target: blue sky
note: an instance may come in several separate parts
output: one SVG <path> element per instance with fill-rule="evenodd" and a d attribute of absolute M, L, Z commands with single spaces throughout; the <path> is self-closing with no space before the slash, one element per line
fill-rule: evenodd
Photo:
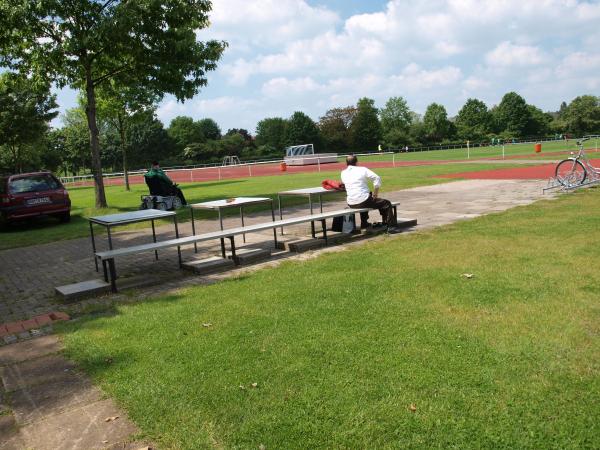
<path fill-rule="evenodd" d="M 442 103 L 453 117 L 468 98 L 479 98 L 491 106 L 498 103 L 505 92 L 515 91 L 543 110 L 557 110 L 562 102 L 583 94 L 598 95 L 600 84 L 600 3 L 596 1 L 556 0 L 398 0 L 394 1 L 322 0 L 214 0 L 210 28 L 197 33 L 200 39 L 224 39 L 230 44 L 216 71 L 209 74 L 209 85 L 195 97 L 182 104 L 167 96 L 158 108 L 158 116 L 166 126 L 179 114 L 199 119 L 209 117 L 216 120 L 224 132 L 230 128 L 245 128 L 254 133 L 257 121 L 267 117 L 288 117 L 295 111 L 304 111 L 316 120 L 330 108 L 355 104 L 360 97 L 371 97 L 382 108 L 390 96 L 403 96 L 415 112 L 422 113 L 431 102 Z M 62 90 L 57 97 L 62 110 L 74 105 L 75 97 L 72 91 Z"/>

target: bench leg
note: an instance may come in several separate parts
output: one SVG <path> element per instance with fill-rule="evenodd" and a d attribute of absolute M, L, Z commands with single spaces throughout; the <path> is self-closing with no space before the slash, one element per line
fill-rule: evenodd
<path fill-rule="evenodd" d="M 394 222 L 396 226 L 398 222 L 397 219 L 397 207 L 395 204 L 393 207 L 394 221 Z"/>
<path fill-rule="evenodd" d="M 311 221 L 311 233 L 313 238 L 316 238 L 316 234 L 314 221 Z M 312 197 L 310 193 L 309 196 L 309 200 L 310 214 L 313 215 L 313 210 Z"/>
<path fill-rule="evenodd" d="M 221 249 L 222 257 L 225 258 L 226 258 L 226 254 L 225 243 L 224 238 L 221 238 L 220 241 L 221 245 Z"/>
<path fill-rule="evenodd" d="M 115 266 L 114 259 L 109 259 L 108 262 L 109 269 L 110 275 L 111 290 L 114 294 L 115 293 L 117 292 L 116 281 L 117 276 L 116 274 L 116 270 Z"/>
<path fill-rule="evenodd" d="M 328 243 L 327 233 L 326 224 L 326 220 L 324 219 L 322 220 L 321 221 L 323 237 L 327 246 Z"/>
<path fill-rule="evenodd" d="M 237 261 L 234 236 L 230 236 L 229 238 L 231 247 L 232 259 L 234 262 L 234 264 L 238 265 L 238 261 Z"/>
<path fill-rule="evenodd" d="M 154 220 L 151 220 L 152 228 L 153 242 L 156 243 L 156 237 L 155 224 Z M 154 251 L 155 255 L 155 260 L 158 260 L 158 254 L 157 250 Z"/>
<path fill-rule="evenodd" d="M 103 272 L 105 282 L 107 282 L 109 281 L 108 276 L 108 272 L 106 262 L 106 260 L 102 260 Z"/>

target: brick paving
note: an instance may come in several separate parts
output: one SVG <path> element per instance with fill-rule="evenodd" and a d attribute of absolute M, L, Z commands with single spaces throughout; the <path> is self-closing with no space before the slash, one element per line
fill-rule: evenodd
<path fill-rule="evenodd" d="M 71 313 L 123 298 L 123 295 L 108 296 L 66 304 L 61 303 L 54 293 L 54 287 L 102 277 L 95 270 L 89 237 L 34 246 L 0 251 L 0 324 L 25 320 L 54 311 L 64 311 Z M 385 193 L 384 197 L 401 202 L 399 216 L 419 219 L 416 231 L 514 207 L 554 196 L 541 193 L 546 182 L 529 180 L 468 180 Z M 151 293 L 190 284 L 206 283 L 211 278 L 193 275 L 178 269 L 176 248 L 160 251 L 159 261 L 155 261 L 151 253 L 122 258 L 117 261 L 120 286 L 127 286 L 128 279 L 134 285 L 145 279 L 155 280 L 154 287 L 146 290 Z M 113 235 L 114 247 L 137 244 L 151 241 L 151 230 L 121 231 L 116 227 Z M 247 235 L 248 242 L 272 248 L 272 232 Z M 205 220 L 197 222 L 197 233 L 218 230 L 218 220 Z M 158 240 L 172 238 L 174 233 L 172 224 L 157 227 Z M 219 245 L 218 241 L 198 246 L 201 254 L 219 254 Z M 252 214 L 245 218 L 247 224 L 270 220 L 270 212 Z M 286 238 L 290 239 L 290 233 L 303 234 L 308 233 L 308 227 L 296 227 L 286 230 Z M 180 236 L 191 235 L 191 223 L 180 224 Z M 96 237 L 98 249 L 107 249 L 106 235 Z M 195 255 L 191 246 L 183 250 L 184 260 L 193 259 Z M 307 209 L 295 208 L 286 211 L 287 218 L 292 214 L 305 214 Z M 240 220 L 236 218 L 226 218 L 225 227 L 237 226 Z M 326 203 L 326 209 L 336 209 L 345 206 L 343 202 Z M 379 220 L 378 213 L 371 213 L 374 220 Z M 241 238 L 235 241 L 241 245 Z"/>

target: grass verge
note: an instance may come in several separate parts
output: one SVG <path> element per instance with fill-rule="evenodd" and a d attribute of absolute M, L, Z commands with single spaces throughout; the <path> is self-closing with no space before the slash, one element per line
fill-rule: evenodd
<path fill-rule="evenodd" d="M 66 325 L 62 331 L 68 354 L 125 408 L 146 436 L 164 448 L 287 448 L 596 448 L 600 447 L 600 277 L 594 262 L 600 254 L 599 190 L 595 189 L 425 232 L 384 237 L 356 248 L 302 262 L 291 262 L 210 286 L 195 287 L 135 304 L 117 307 L 111 315 L 98 316 Z"/>

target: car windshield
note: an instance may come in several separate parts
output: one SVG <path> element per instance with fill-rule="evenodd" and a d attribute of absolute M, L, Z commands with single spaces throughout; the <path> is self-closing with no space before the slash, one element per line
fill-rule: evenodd
<path fill-rule="evenodd" d="M 60 187 L 57 181 L 51 175 L 36 175 L 13 179 L 9 183 L 9 191 L 13 194 L 33 192 L 52 190 Z"/>

